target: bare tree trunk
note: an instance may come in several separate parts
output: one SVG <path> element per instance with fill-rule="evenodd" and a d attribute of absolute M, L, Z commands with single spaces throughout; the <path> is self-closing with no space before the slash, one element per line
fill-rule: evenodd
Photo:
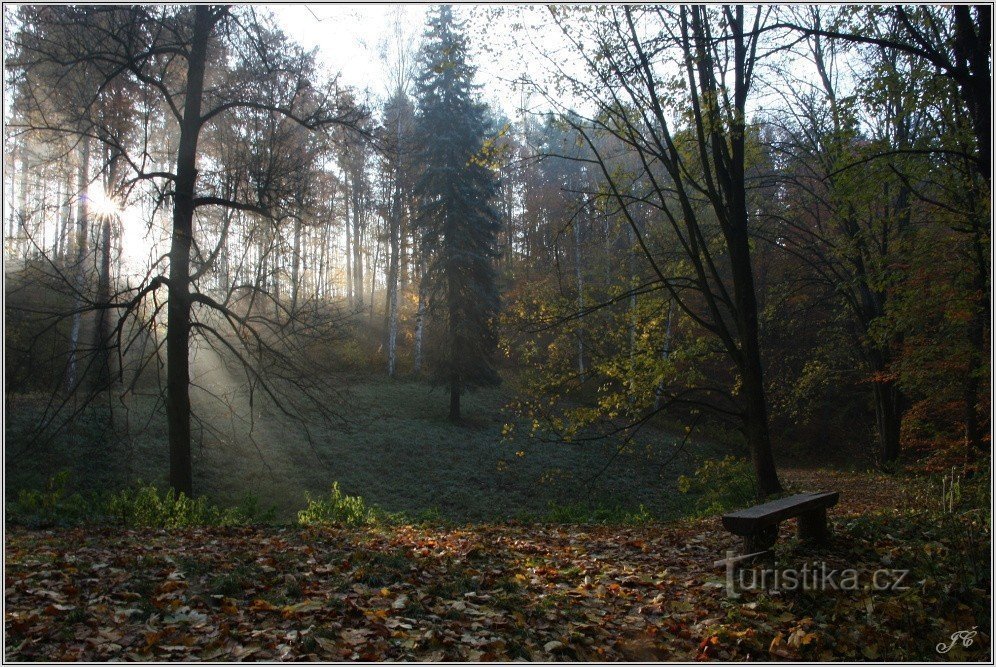
<path fill-rule="evenodd" d="M 208 41 L 213 25 L 210 6 L 198 5 L 195 10 L 192 40 L 188 57 L 184 111 L 180 131 L 174 201 L 172 238 L 170 253 L 167 347 L 167 411 L 170 467 L 169 482 L 174 491 L 193 495 L 192 471 L 189 386 L 190 303 L 190 255 L 192 240 L 197 146 L 201 122 L 200 117 Z"/>
<path fill-rule="evenodd" d="M 24 248 L 26 247 L 26 240 L 28 225 L 31 216 L 28 207 L 28 180 L 30 168 L 28 162 L 29 156 L 27 148 L 22 146 L 21 181 L 21 185 L 18 193 L 19 197 L 18 214 L 17 219 L 18 223 L 18 227 L 15 233 L 15 248 L 17 248 L 17 256 L 23 257 Z"/>
<path fill-rule="evenodd" d="M 111 380 L 110 321 L 108 310 L 100 307 L 97 312 L 97 319 L 94 334 L 96 361 L 96 373 L 94 377 L 94 387 L 98 389 L 106 388 Z M 112 221 L 110 216 L 105 216 L 102 225 L 100 240 L 100 265 L 98 276 L 96 300 L 99 305 L 110 302 L 111 280 L 111 227 Z"/>
<path fill-rule="evenodd" d="M 54 214 L 54 237 L 52 242 L 51 253 L 53 260 L 58 260 L 60 253 L 61 235 L 60 214 L 62 210 L 64 198 L 63 187 L 63 180 L 58 177 L 56 188 Z"/>
<path fill-rule="evenodd" d="M 320 244 L 318 268 L 318 273 L 315 293 L 316 299 L 320 299 L 327 295 L 326 283 L 327 281 L 326 266 L 328 247 L 331 240 L 331 224 L 326 221 L 322 227 L 322 243 Z"/>
<path fill-rule="evenodd" d="M 346 272 L 346 282 L 347 302 L 348 306 L 352 309 L 355 303 L 353 291 L 352 249 L 351 234 L 351 204 L 352 196 L 350 192 L 350 196 L 345 197 L 345 203 L 346 209 L 345 214 L 345 231 L 346 235 L 345 244 Z"/>
<path fill-rule="evenodd" d="M 724 205 L 716 212 L 721 218 L 724 238 L 729 254 L 730 274 L 732 279 L 736 334 L 739 350 L 734 353 L 741 374 L 745 433 L 758 485 L 757 492 L 759 500 L 782 491 L 775 467 L 769 432 L 767 407 L 760 351 L 756 294 L 751 260 L 745 178 L 745 108 L 750 82 L 747 63 L 754 58 L 745 39 L 743 5 L 736 5 L 729 16 L 734 60 L 733 83 L 733 103 L 727 137 L 720 125 L 714 125 L 719 118 L 708 106 L 706 112 L 712 119 L 706 130 L 713 136 L 710 145 L 720 191 L 725 195 Z M 691 28 L 695 36 L 692 49 L 686 43 L 686 54 L 694 57 L 694 65 L 699 69 L 702 94 L 713 95 L 723 83 L 717 81 L 711 57 L 712 44 L 704 8 L 693 6 Z"/>
<path fill-rule="evenodd" d="M 456 360 L 460 359 L 463 353 L 459 342 L 459 304 L 457 296 L 459 292 L 458 276 L 451 270 L 447 272 L 448 287 L 447 285 L 449 318 L 448 327 L 450 353 L 450 376 L 449 380 L 450 400 L 448 420 L 453 423 L 459 423 L 461 419 L 461 407 L 460 403 L 462 390 L 462 379 L 458 370 Z"/>
<path fill-rule="evenodd" d="M 62 203 L 62 223 L 61 230 L 59 234 L 59 249 L 57 255 L 58 259 L 64 259 L 69 253 L 70 243 L 70 231 L 72 220 L 72 171 L 67 168 L 65 182 L 64 192 Z"/>
<path fill-rule="evenodd" d="M 368 266 L 370 277 L 370 282 L 369 319 L 371 325 L 373 324 L 375 297 L 374 299 L 375 292 L 377 268 L 380 258 L 380 251 L 382 243 L 378 240 L 374 242 L 375 250 L 372 265 Z"/>
<path fill-rule="evenodd" d="M 637 296 L 635 290 L 637 281 L 635 271 L 635 255 L 636 251 L 632 226 L 627 224 L 627 269 L 630 294 L 628 299 L 629 303 L 629 398 L 631 402 L 636 400 L 635 391 L 636 386 L 635 363 L 637 330 Z"/>
<path fill-rule="evenodd" d="M 75 391 L 77 384 L 77 357 L 82 319 L 82 297 L 86 279 L 85 263 L 88 241 L 88 207 L 87 188 L 89 177 L 88 170 L 90 155 L 90 140 L 84 137 L 81 141 L 81 153 L 77 176 L 77 230 L 75 246 L 75 263 L 73 269 L 75 273 L 74 289 L 75 293 L 75 305 L 71 324 L 65 385 L 68 392 Z"/>
<path fill-rule="evenodd" d="M 577 360 L 579 376 L 583 378 L 586 372 L 585 363 L 585 352 L 583 318 L 581 316 L 585 307 L 585 293 L 584 276 L 582 268 L 582 254 L 581 245 L 582 237 L 580 225 L 581 219 L 579 215 L 573 223 L 575 276 L 577 295 L 577 307 L 579 315 L 576 334 L 578 350 L 578 356 Z M 511 216 L 511 206 L 509 206 L 507 215 Z"/>
<path fill-rule="evenodd" d="M 49 189 L 48 166 L 41 169 L 41 197 L 37 209 L 39 213 L 35 227 L 31 232 L 35 242 L 29 246 L 33 249 L 33 253 L 36 257 L 41 253 L 46 253 L 48 204 Z"/>
<path fill-rule="evenodd" d="M 294 227 L 292 263 L 291 286 L 291 313 L 296 312 L 299 292 L 300 269 L 301 259 L 301 244 L 302 224 L 300 218 L 296 218 Z"/>
<path fill-rule="evenodd" d="M 419 276 L 416 278 L 419 284 L 418 291 L 418 302 L 416 316 L 416 322 L 414 346 L 414 356 L 413 369 L 416 374 L 420 373 L 423 359 L 423 343 L 425 320 L 425 298 L 424 287 L 422 284 L 424 272 L 424 260 L 419 259 Z"/>
<path fill-rule="evenodd" d="M 99 391 L 109 387 L 112 376 L 111 369 L 111 349 L 110 342 L 111 332 L 109 311 L 105 308 L 99 308 L 96 313 L 96 323 L 94 331 L 94 350 L 96 355 L 96 368 L 93 385 L 94 389 Z M 99 241 L 100 261 L 96 298 L 98 304 L 110 303 L 111 297 L 111 237 L 112 215 L 104 213 L 101 223 L 101 236 Z M 104 188 L 108 196 L 115 191 L 116 175 L 116 157 L 111 157 L 108 162 Z"/>
<path fill-rule="evenodd" d="M 879 379 L 887 373 L 889 366 L 889 360 L 883 355 L 875 351 L 871 355 L 871 367 L 877 377 L 873 383 L 873 391 L 879 447 L 878 458 L 880 465 L 887 466 L 894 464 L 898 461 L 900 452 L 900 433 L 902 417 L 902 402 L 903 398 L 895 382 L 890 380 Z"/>
<path fill-rule="evenodd" d="M 745 418 L 746 434 L 758 485 L 757 491 L 759 499 L 782 492 L 782 487 L 778 478 L 771 447 L 762 363 L 760 353 L 757 307 L 747 229 L 748 218 L 743 168 L 743 137 L 742 133 L 734 139 L 731 199 L 731 224 L 727 236 L 737 315 L 736 321 L 742 353 L 742 391 L 746 403 Z"/>
<path fill-rule="evenodd" d="M 396 364 L 396 345 L 398 321 L 398 296 L 401 211 L 401 195 L 400 172 L 396 169 L 394 202 L 390 224 L 390 254 L 387 280 L 388 302 L 387 352 L 388 360 L 388 377 L 394 377 Z"/>
<path fill-rule="evenodd" d="M 399 288 L 403 290 L 409 286 L 410 280 L 411 245 L 409 240 L 408 225 L 404 224 L 405 220 L 405 205 L 403 200 L 400 204 L 402 209 L 399 213 L 399 242 L 400 246 L 399 253 Z"/>
<path fill-rule="evenodd" d="M 19 158 L 20 150 L 19 145 L 15 142 L 13 151 L 9 163 L 5 163 L 5 171 L 9 171 L 10 180 L 9 189 L 9 198 L 4 201 L 14 202 L 17 195 L 17 178 L 19 174 L 19 170 L 17 164 Z M 16 228 L 17 209 L 12 204 L 9 208 L 9 214 L 6 223 L 5 240 L 10 243 L 13 239 Z"/>
<path fill-rule="evenodd" d="M 362 212 L 362 172 L 354 170 L 353 177 L 352 199 L 353 203 L 353 266 L 354 308 L 356 312 L 362 311 L 364 307 L 363 289 L 364 285 L 363 275 L 362 226 L 361 216 Z"/>
<path fill-rule="evenodd" d="M 267 237 L 261 233 L 257 246 L 258 259 L 255 263 L 256 267 L 256 288 L 268 291 L 270 282 L 269 271 L 269 258 L 270 254 L 267 245 Z"/>
<path fill-rule="evenodd" d="M 273 272 L 272 276 L 273 290 L 272 290 L 275 321 L 280 321 L 281 317 L 281 310 L 280 306 L 281 296 L 282 258 L 282 242 L 279 226 L 275 226 L 273 230 L 273 242 L 270 247 L 270 250 L 273 254 Z"/>
<path fill-rule="evenodd" d="M 313 281 L 314 246 L 313 239 L 313 228 L 310 226 L 306 226 L 302 229 L 300 245 L 300 262 L 299 275 L 300 285 L 296 288 L 299 292 L 293 300 L 295 307 L 301 292 L 306 293 L 308 290 L 301 288 L 308 288 L 309 281 Z"/>
<path fill-rule="evenodd" d="M 227 295 L 230 290 L 232 283 L 232 278 L 230 275 L 230 259 L 228 243 L 228 239 L 229 231 L 234 213 L 232 209 L 225 207 L 223 214 L 224 218 L 219 242 L 218 273 L 218 281 L 219 287 L 222 293 Z"/>
<path fill-rule="evenodd" d="M 955 35 L 953 45 L 959 73 L 956 79 L 961 97 L 965 102 L 970 114 L 979 152 L 979 173 L 991 188 L 992 116 L 991 98 L 992 94 L 992 79 L 990 71 L 992 18 L 992 5 L 979 4 L 974 7 L 978 20 L 978 25 L 972 20 L 970 5 L 958 5 L 953 8 Z"/>
<path fill-rule="evenodd" d="M 782 492 L 776 469 L 772 452 L 768 427 L 768 417 L 758 331 L 757 306 L 752 270 L 747 229 L 747 214 L 743 174 L 735 168 L 743 165 L 743 161 L 735 158 L 732 182 L 737 185 L 732 190 L 731 218 L 733 222 L 727 235 L 737 314 L 736 321 L 741 347 L 742 392 L 745 400 L 745 430 L 758 484 L 757 492 L 759 499 Z M 738 143 L 734 141 L 734 156 L 743 154 L 737 150 Z"/>
<path fill-rule="evenodd" d="M 662 358 L 665 362 L 669 360 L 671 348 L 672 332 L 673 299 L 669 299 L 666 320 L 664 341 L 662 347 Z M 656 411 L 660 409 L 664 393 L 665 383 L 663 377 L 656 387 L 654 409 Z"/>
<path fill-rule="evenodd" d="M 880 461 L 883 465 L 890 465 L 898 461 L 900 449 L 900 433 L 901 423 L 898 404 L 899 396 L 892 382 L 884 384 L 875 383 L 876 420 L 881 444 Z"/>

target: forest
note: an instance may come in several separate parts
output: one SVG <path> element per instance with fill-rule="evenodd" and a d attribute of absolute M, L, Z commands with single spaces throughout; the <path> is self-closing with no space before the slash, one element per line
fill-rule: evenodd
<path fill-rule="evenodd" d="M 991 660 L 991 5 L 5 5 L 3 154 L 5 603 L 6 660 Z M 743 571 L 791 573 L 804 562 L 855 572 L 903 574 L 890 590 L 743 586 Z M 742 535 L 744 550 L 765 553 L 723 576 Z M 734 535 L 730 515 L 772 519 Z"/>

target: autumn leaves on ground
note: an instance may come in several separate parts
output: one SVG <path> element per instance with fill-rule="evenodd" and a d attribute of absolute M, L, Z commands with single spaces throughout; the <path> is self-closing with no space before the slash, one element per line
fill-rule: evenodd
<path fill-rule="evenodd" d="M 808 551 L 793 539 L 791 522 L 783 526 L 773 565 L 792 568 L 819 561 L 839 570 L 852 567 L 864 578 L 879 569 L 910 570 L 904 590 L 743 592 L 738 600 L 727 597 L 724 567 L 714 565 L 736 543 L 715 518 L 628 527 L 537 524 L 387 525 L 352 528 L 243 527 L 170 530 L 98 528 L 9 532 L 6 547 L 6 658 L 13 660 L 519 660 L 892 660 L 937 659 L 986 660 L 989 656 L 989 538 L 986 520 L 977 513 L 944 512 L 921 481 L 860 474 L 790 471 L 787 478 L 801 490 L 815 483 L 844 490 L 841 505 L 831 513 L 835 538 L 828 550 Z M 939 655 L 935 648 L 960 630 L 978 630 L 972 641 Z"/>

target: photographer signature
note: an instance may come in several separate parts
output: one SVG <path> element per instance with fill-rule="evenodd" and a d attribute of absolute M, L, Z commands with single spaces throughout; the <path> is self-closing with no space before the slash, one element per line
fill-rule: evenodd
<path fill-rule="evenodd" d="M 977 630 L 977 626 L 973 626 L 972 630 L 961 630 L 956 632 L 951 635 L 949 645 L 942 642 L 935 647 L 937 652 L 943 654 L 948 652 L 959 643 L 966 648 L 971 646 L 974 642 L 974 637 L 978 634 Z"/>

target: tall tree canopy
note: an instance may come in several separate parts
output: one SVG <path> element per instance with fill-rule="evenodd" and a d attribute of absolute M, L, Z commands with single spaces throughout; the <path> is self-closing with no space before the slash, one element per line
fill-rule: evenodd
<path fill-rule="evenodd" d="M 427 355 L 433 380 L 450 388 L 450 420 L 460 420 L 460 396 L 466 389 L 499 384 L 493 358 L 497 343 L 495 320 L 499 306 L 494 265 L 496 236 L 500 221 L 491 203 L 497 192 L 497 181 L 490 159 L 488 108 L 477 100 L 473 80 L 475 69 L 468 61 L 468 43 L 461 24 L 454 17 L 450 6 L 443 5 L 433 10 L 421 55 L 421 70 L 416 83 L 418 110 L 416 135 L 421 141 L 419 156 L 423 170 L 415 188 L 419 203 L 417 221 L 427 266 L 423 278 L 429 311 L 433 315 Z"/>

